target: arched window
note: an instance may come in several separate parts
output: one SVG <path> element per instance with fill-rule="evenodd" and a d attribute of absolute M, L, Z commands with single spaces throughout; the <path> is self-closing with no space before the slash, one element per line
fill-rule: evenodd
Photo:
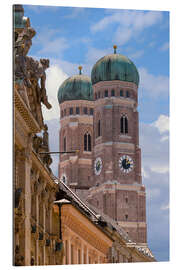
<path fill-rule="evenodd" d="M 120 96 L 123 96 L 123 90 L 120 90 Z"/>
<path fill-rule="evenodd" d="M 111 96 L 115 96 L 115 90 L 113 88 L 111 91 Z"/>
<path fill-rule="evenodd" d="M 88 134 L 88 151 L 92 152 L 91 151 L 91 136 L 92 135 Z"/>
<path fill-rule="evenodd" d="M 108 97 L 108 90 L 105 90 L 104 95 L 106 97 Z"/>
<path fill-rule="evenodd" d="M 100 120 L 98 120 L 97 129 L 97 137 L 101 136 L 101 124 Z"/>
<path fill-rule="evenodd" d="M 122 116 L 120 120 L 120 127 L 121 133 L 126 134 L 128 133 L 128 120 L 126 116 Z"/>
<path fill-rule="evenodd" d="M 129 91 L 126 91 L 126 96 L 127 98 L 131 96 L 130 95 Z"/>
<path fill-rule="evenodd" d="M 84 135 L 84 151 L 88 151 L 91 152 L 91 135 L 87 133 Z"/>
<path fill-rule="evenodd" d="M 63 151 L 66 152 L 66 137 L 64 137 L 63 142 Z"/>

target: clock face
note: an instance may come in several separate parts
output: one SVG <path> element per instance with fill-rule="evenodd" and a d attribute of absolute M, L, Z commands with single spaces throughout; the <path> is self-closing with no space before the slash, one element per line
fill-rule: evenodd
<path fill-rule="evenodd" d="M 62 179 L 60 180 L 66 184 L 67 182 L 67 178 L 65 172 L 64 174 L 62 174 L 60 179 Z"/>
<path fill-rule="evenodd" d="M 134 167 L 134 163 L 131 157 L 130 157 L 126 155 L 122 155 L 124 156 L 120 157 L 119 162 L 119 166 L 121 170 L 125 173 L 130 173 L 128 172 L 132 171 L 133 167 Z"/>
<path fill-rule="evenodd" d="M 96 175 L 99 175 L 101 173 L 102 167 L 102 161 L 100 157 L 96 158 L 96 159 L 94 163 L 94 170 Z"/>

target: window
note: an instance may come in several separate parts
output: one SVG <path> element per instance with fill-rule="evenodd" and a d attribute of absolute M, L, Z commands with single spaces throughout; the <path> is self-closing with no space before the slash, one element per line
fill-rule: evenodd
<path fill-rule="evenodd" d="M 95 100 L 97 100 L 97 94 L 95 92 Z"/>
<path fill-rule="evenodd" d="M 101 125 L 100 120 L 98 120 L 97 129 L 97 137 L 101 136 Z"/>
<path fill-rule="evenodd" d="M 88 151 L 91 152 L 91 135 L 87 133 L 84 135 L 84 151 Z"/>
<path fill-rule="evenodd" d="M 66 152 L 66 137 L 64 137 L 63 142 L 63 151 Z"/>
<path fill-rule="evenodd" d="M 98 92 L 98 98 L 100 98 L 100 92 Z"/>
<path fill-rule="evenodd" d="M 91 151 L 91 137 L 89 133 L 88 135 L 88 151 L 92 152 Z"/>
<path fill-rule="evenodd" d="M 85 252 L 84 253 L 84 264 L 88 263 L 87 262 L 87 256 Z"/>
<path fill-rule="evenodd" d="M 63 111 L 61 111 L 61 117 L 63 117 Z"/>
<path fill-rule="evenodd" d="M 120 127 L 121 133 L 127 134 L 128 132 L 128 121 L 126 116 L 122 116 L 120 120 Z"/>
<path fill-rule="evenodd" d="M 64 109 L 64 116 L 66 116 L 66 109 Z"/>
<path fill-rule="evenodd" d="M 71 264 L 74 264 L 74 248 L 72 244 L 71 245 Z"/>
<path fill-rule="evenodd" d="M 108 90 L 105 90 L 104 96 L 107 97 L 108 97 Z"/>
<path fill-rule="evenodd" d="M 79 248 L 78 251 L 78 264 L 81 264 L 81 252 Z"/>
<path fill-rule="evenodd" d="M 79 107 L 76 107 L 76 114 L 79 114 L 80 110 L 79 111 Z"/>
<path fill-rule="evenodd" d="M 126 222 L 128 219 L 128 215 L 126 213 L 125 218 Z"/>
<path fill-rule="evenodd" d="M 73 108 L 72 109 L 71 107 L 69 112 L 71 116 L 73 113 Z"/>
<path fill-rule="evenodd" d="M 120 96 L 123 96 L 123 90 L 120 90 Z"/>
<path fill-rule="evenodd" d="M 111 91 L 111 96 L 115 96 L 115 90 L 113 88 Z"/>
<path fill-rule="evenodd" d="M 90 115 L 93 115 L 93 111 L 94 112 L 92 107 L 91 109 L 90 107 Z"/>
<path fill-rule="evenodd" d="M 126 91 L 126 96 L 127 98 L 131 96 L 130 95 L 129 91 Z"/>
<path fill-rule="evenodd" d="M 89 113 L 87 111 L 87 107 L 84 107 L 83 112 L 84 110 L 84 114 L 85 114 Z"/>

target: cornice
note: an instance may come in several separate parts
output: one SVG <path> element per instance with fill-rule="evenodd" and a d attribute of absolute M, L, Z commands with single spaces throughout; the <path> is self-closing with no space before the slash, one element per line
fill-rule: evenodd
<path fill-rule="evenodd" d="M 30 132 L 33 133 L 41 132 L 40 131 L 41 129 L 39 125 L 35 119 L 34 118 L 32 114 L 27 106 L 18 92 L 16 86 L 14 89 L 14 106 L 15 112 L 18 111 L 28 127 Z"/>

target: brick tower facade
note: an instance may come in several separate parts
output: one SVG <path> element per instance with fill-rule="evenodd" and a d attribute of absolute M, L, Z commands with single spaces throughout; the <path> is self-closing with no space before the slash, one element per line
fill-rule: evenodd
<path fill-rule="evenodd" d="M 114 55 L 109 55 L 108 59 L 104 58 L 100 59 L 94 67 L 92 71 L 92 78 L 94 97 L 94 133 L 93 162 L 94 166 L 92 174 L 93 181 L 93 186 L 89 192 L 88 201 L 95 206 L 100 209 L 106 214 L 115 220 L 120 224 L 135 242 L 142 244 L 146 244 L 147 240 L 146 231 L 146 199 L 145 188 L 142 184 L 141 169 L 141 151 L 139 147 L 139 124 L 137 108 L 138 102 L 138 73 L 135 68 L 133 72 L 131 67 L 125 66 L 126 75 L 122 78 L 122 69 L 124 62 L 124 57 L 115 53 Z M 113 75 L 118 69 L 117 62 L 120 66 L 121 70 L 120 77 Z M 118 63 L 120 57 L 121 63 Z M 116 65 L 114 69 L 114 60 Z M 130 65 L 134 64 L 130 61 Z M 137 73 L 135 77 L 133 73 Z"/>
<path fill-rule="evenodd" d="M 64 153 L 60 155 L 59 172 L 59 177 L 78 193 L 79 197 L 86 198 L 88 202 L 105 213 L 113 219 L 129 234 L 130 238 L 141 245 L 146 245 L 147 241 L 146 208 L 146 197 L 145 188 L 142 184 L 141 169 L 141 151 L 139 147 L 139 123 L 137 107 L 138 105 L 138 94 L 139 74 L 134 64 L 126 57 L 116 53 L 116 47 L 114 47 L 114 53 L 101 58 L 93 67 L 91 76 L 92 88 L 92 96 L 87 98 L 87 80 L 81 74 L 69 79 L 64 82 L 59 91 L 58 98 L 60 105 L 61 114 L 60 145 L 60 151 L 67 151 L 80 150 L 73 154 Z M 76 83 L 81 78 L 80 86 Z"/>
<path fill-rule="evenodd" d="M 61 86 L 59 92 L 59 97 L 61 117 L 60 118 L 60 152 L 68 152 L 75 151 L 75 153 L 66 153 L 60 154 L 59 171 L 59 178 L 65 182 L 65 183 L 82 196 L 86 196 L 87 191 L 92 184 L 90 183 L 92 171 L 92 158 L 93 136 L 93 117 L 94 103 L 92 100 L 92 87 L 90 79 L 86 76 L 82 75 L 80 70 L 80 75 L 73 76 L 66 80 L 64 85 Z"/>

